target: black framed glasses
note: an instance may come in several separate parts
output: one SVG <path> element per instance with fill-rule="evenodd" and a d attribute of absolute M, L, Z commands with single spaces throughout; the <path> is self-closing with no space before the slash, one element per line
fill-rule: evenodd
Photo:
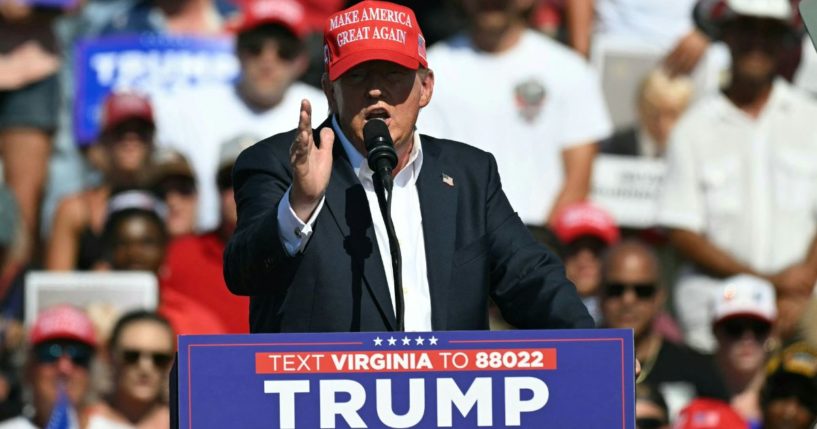
<path fill-rule="evenodd" d="M 665 420 L 653 417 L 645 417 L 643 418 L 636 418 L 636 429 L 658 429 L 668 424 Z"/>
<path fill-rule="evenodd" d="M 747 331 L 751 332 L 755 339 L 763 341 L 770 335 L 772 326 L 767 322 L 759 320 L 747 318 L 737 318 L 735 319 L 728 319 L 718 324 L 718 328 L 722 330 L 726 336 L 733 340 L 736 339 L 742 338 Z"/>
<path fill-rule="evenodd" d="M 38 363 L 45 364 L 51 364 L 56 363 L 62 356 L 67 356 L 76 367 L 89 368 L 94 352 L 92 347 L 83 343 L 71 342 L 58 342 L 50 341 L 39 344 L 34 347 L 34 356 Z"/>
<path fill-rule="evenodd" d="M 154 352 L 132 349 L 126 349 L 121 352 L 123 362 L 128 365 L 137 365 L 144 356 L 150 360 L 154 367 L 161 369 L 167 368 L 172 363 L 173 355 L 168 353 Z"/>
<path fill-rule="evenodd" d="M 618 282 L 609 282 L 605 284 L 604 291 L 606 297 L 613 298 L 618 298 L 623 296 L 628 291 L 633 291 L 638 299 L 644 300 L 653 298 L 657 292 L 657 284 L 653 282 L 643 283 L 634 283 L 634 284 Z"/>

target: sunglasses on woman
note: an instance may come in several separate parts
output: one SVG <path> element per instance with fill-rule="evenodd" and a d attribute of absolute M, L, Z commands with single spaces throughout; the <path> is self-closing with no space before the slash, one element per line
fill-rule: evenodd
<path fill-rule="evenodd" d="M 160 369 L 164 369 L 168 367 L 172 361 L 173 357 L 172 354 L 167 353 L 143 351 L 144 350 L 126 349 L 121 352 L 121 356 L 124 363 L 128 365 L 136 365 L 141 361 L 142 357 L 146 357 L 152 362 L 153 366 Z"/>

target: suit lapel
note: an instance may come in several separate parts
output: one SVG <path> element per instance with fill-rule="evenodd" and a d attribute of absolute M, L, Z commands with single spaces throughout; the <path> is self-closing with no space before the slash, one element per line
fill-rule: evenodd
<path fill-rule="evenodd" d="M 377 243 L 365 190 L 359 181 L 347 157 L 340 140 L 336 137 L 333 148 L 333 169 L 326 193 L 325 205 L 344 237 L 343 249 L 338 249 L 351 255 L 353 284 L 362 280 L 373 297 L 389 329 L 395 329 L 396 321 L 382 261 Z M 316 131 L 327 126 L 331 127 L 331 120 L 326 120 Z M 357 280 L 358 270 L 363 278 Z M 314 138 L 319 138 L 317 131 Z"/>
<path fill-rule="evenodd" d="M 454 185 L 456 178 L 448 176 L 440 155 L 440 148 L 423 135 L 422 139 L 423 165 L 417 183 L 422 218 L 432 313 L 432 326 L 434 330 L 446 330 L 448 293 L 450 286 L 450 278 L 455 239 L 457 207 L 457 189 Z"/>

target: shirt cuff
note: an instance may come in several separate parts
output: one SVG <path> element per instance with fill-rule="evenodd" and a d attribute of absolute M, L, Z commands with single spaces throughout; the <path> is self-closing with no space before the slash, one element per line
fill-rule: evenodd
<path fill-rule="evenodd" d="M 284 246 L 288 254 L 292 256 L 302 251 L 308 242 L 313 232 L 313 225 L 324 204 L 325 196 L 321 198 L 320 202 L 309 219 L 305 222 L 298 218 L 291 206 L 289 198 L 291 187 L 286 192 L 279 203 L 277 213 L 279 235 Z"/>

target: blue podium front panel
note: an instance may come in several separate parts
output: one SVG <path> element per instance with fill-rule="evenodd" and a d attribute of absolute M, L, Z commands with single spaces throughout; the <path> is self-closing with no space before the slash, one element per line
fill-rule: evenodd
<path fill-rule="evenodd" d="M 179 342 L 179 428 L 359 428 L 512 427 L 597 429 L 634 429 L 634 360 L 632 332 L 628 330 L 521 330 L 473 332 L 391 332 L 312 334 L 266 334 L 219 336 L 181 336 Z"/>

